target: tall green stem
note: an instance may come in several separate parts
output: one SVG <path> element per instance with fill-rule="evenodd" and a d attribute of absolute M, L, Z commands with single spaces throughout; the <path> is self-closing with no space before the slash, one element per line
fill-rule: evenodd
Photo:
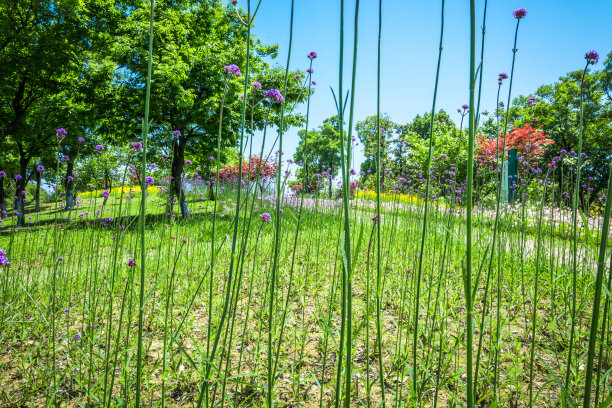
<path fill-rule="evenodd" d="M 266 407 L 271 408 L 273 404 L 273 385 L 275 380 L 273 358 L 273 336 L 274 338 L 273 321 L 274 301 L 275 297 L 277 276 L 279 264 L 279 259 L 281 244 L 281 202 L 282 190 L 281 186 L 282 174 L 282 157 L 283 141 L 285 101 L 281 106 L 279 130 L 279 141 L 278 168 L 276 178 L 276 186 L 277 190 L 276 199 L 276 208 L 273 265 L 271 273 L 270 294 L 268 324 L 268 360 L 267 362 L 268 376 Z M 294 8 L 294 0 L 291 3 L 289 42 L 287 59 L 283 84 L 283 95 L 286 95 L 293 34 Z"/>
<path fill-rule="evenodd" d="M 423 221 L 421 235 L 420 249 L 418 261 L 418 268 L 416 284 L 415 309 L 414 319 L 413 342 L 413 380 L 412 382 L 414 395 L 417 395 L 417 371 L 418 329 L 419 310 L 422 270 L 426 234 L 428 218 L 430 192 L 431 174 L 431 163 L 433 155 L 434 126 L 435 110 L 441 60 L 443 39 L 444 19 L 444 0 L 442 0 L 441 11 L 441 22 L 439 48 L 435 81 L 430 121 L 429 138 L 429 147 L 426 166 L 427 168 L 427 175 L 425 193 L 425 197 Z"/>
<path fill-rule="evenodd" d="M 340 137 L 341 159 L 342 165 L 344 224 L 345 275 L 346 281 L 344 296 L 346 300 L 346 357 L 345 380 L 345 407 L 350 408 L 351 398 L 352 333 L 352 267 L 351 246 L 349 204 L 350 197 L 349 193 L 350 183 L 350 175 L 349 171 L 351 160 L 351 148 L 349 142 L 351 140 L 353 119 L 354 119 L 354 103 L 356 76 L 358 41 L 358 30 L 359 0 L 356 0 L 354 23 L 354 32 L 353 55 L 349 117 L 348 126 L 348 133 L 345 159 L 345 141 L 342 130 L 342 120 L 340 120 Z"/>
<path fill-rule="evenodd" d="M 473 381 L 473 309 L 472 284 L 472 244 L 473 235 L 472 226 L 473 196 L 474 149 L 475 131 L 474 109 L 469 109 L 469 133 L 467 167 L 467 202 L 466 217 L 467 221 L 466 242 L 466 264 L 464 274 L 464 293 L 466 305 L 467 353 L 467 382 L 466 386 L 467 396 L 467 408 L 474 408 Z M 470 72 L 469 85 L 470 89 L 469 106 L 474 107 L 475 91 L 475 0 L 470 0 Z"/>
<path fill-rule="evenodd" d="M 585 387 L 583 403 L 583 408 L 587 408 L 591 406 L 591 392 L 595 351 L 596 342 L 599 320 L 604 269 L 606 258 L 607 247 L 610 225 L 610 216 L 612 204 L 612 161 L 610 166 L 607 191 L 606 196 L 606 203 L 605 207 L 599 252 L 597 267 L 597 273 L 595 287 L 595 293 L 591 323 L 586 371 Z"/>
<path fill-rule="evenodd" d="M 583 106 L 584 80 L 589 64 L 588 60 L 583 72 L 580 88 L 580 121 L 578 145 L 577 167 L 576 172 L 576 179 L 574 185 L 572 208 L 573 233 L 572 242 L 572 303 L 571 318 L 570 339 L 568 349 L 568 353 L 565 377 L 565 389 L 569 392 L 569 387 L 572 359 L 573 345 L 575 334 L 576 309 L 577 289 L 577 265 L 578 253 L 577 255 L 578 215 L 579 197 L 581 170 L 582 165 L 581 161 L 583 140 Z M 566 407 L 565 395 L 564 393 L 563 404 Z"/>
<path fill-rule="evenodd" d="M 142 143 L 143 147 L 142 160 L 141 195 L 139 224 L 140 238 L 140 253 L 141 257 L 140 274 L 139 316 L 136 383 L 136 391 L 135 406 L 140 408 L 140 394 L 141 388 L 142 366 L 143 340 L 142 342 L 143 330 L 144 299 L 146 260 L 145 235 L 146 211 L 146 176 L 147 154 L 148 135 L 149 125 L 149 109 L 152 71 L 153 29 L 154 5 L 154 0 L 150 0 L 150 7 L 149 36 L 148 62 L 144 118 L 142 126 Z"/>
<path fill-rule="evenodd" d="M 382 404 L 383 408 L 386 406 L 385 388 L 382 353 L 382 275 L 381 261 L 382 257 L 381 244 L 381 231 L 380 227 L 381 217 L 381 205 L 380 198 L 381 192 L 380 179 L 381 165 L 380 167 L 381 157 L 380 151 L 381 149 L 380 108 L 381 56 L 382 7 L 382 0 L 379 0 L 379 21 L 377 51 L 377 117 L 376 121 L 377 131 L 377 140 L 376 161 L 377 165 L 376 174 L 376 232 L 377 236 L 376 240 L 377 258 L 376 285 L 376 322 L 379 369 L 379 376 L 381 391 Z"/>

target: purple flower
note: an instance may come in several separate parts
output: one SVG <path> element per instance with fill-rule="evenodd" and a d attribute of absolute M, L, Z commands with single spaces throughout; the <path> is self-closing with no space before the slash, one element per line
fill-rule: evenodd
<path fill-rule="evenodd" d="M 138 150 L 142 150 L 142 144 L 139 142 L 134 142 L 131 144 L 134 149 Z"/>
<path fill-rule="evenodd" d="M 263 222 L 271 222 L 271 217 L 269 213 L 261 213 L 260 216 Z"/>
<path fill-rule="evenodd" d="M 136 266 L 136 262 L 131 258 L 127 261 L 127 265 L 131 267 Z"/>
<path fill-rule="evenodd" d="M 82 339 L 81 338 L 81 336 L 78 332 L 77 335 L 76 333 L 74 337 L 75 339 L 76 340 Z"/>
<path fill-rule="evenodd" d="M 262 85 L 257 81 L 253 82 L 252 82 L 251 86 L 258 89 L 262 89 Z"/>
<path fill-rule="evenodd" d="M 231 73 L 235 74 L 236 77 L 240 77 L 241 75 L 241 73 L 238 66 L 234 64 L 232 64 L 225 66 L 224 69 L 226 73 Z"/>
<path fill-rule="evenodd" d="M 40 165 L 38 166 L 37 167 L 37 171 L 40 173 L 44 172 L 45 169 L 44 166 Z"/>
<path fill-rule="evenodd" d="M 307 53 L 307 58 L 312 59 L 310 60 L 315 59 L 316 59 L 318 55 L 317 54 L 315 51 L 311 51 L 308 55 Z"/>
<path fill-rule="evenodd" d="M 152 177 L 148 176 L 145 178 L 145 182 L 148 184 L 152 184 L 154 183 L 154 179 Z"/>
<path fill-rule="evenodd" d="M 464 104 L 461 106 L 463 110 L 467 110 L 469 109 L 469 105 L 468 104 Z"/>
<path fill-rule="evenodd" d="M 103 197 L 108 198 L 110 195 L 109 191 L 107 190 L 106 190 L 102 193 Z"/>
<path fill-rule="evenodd" d="M 97 150 L 104 150 L 104 147 L 101 145 L 96 145 L 95 148 Z"/>
<path fill-rule="evenodd" d="M 210 156 L 209 159 L 212 161 L 214 161 L 214 156 Z"/>
<path fill-rule="evenodd" d="M 173 130 L 172 133 L 174 136 L 180 137 L 181 135 L 181 134 L 180 130 Z"/>
<path fill-rule="evenodd" d="M 307 70 L 306 68 L 306 72 L 312 74 L 314 73 L 314 70 L 312 68 L 308 68 Z"/>
<path fill-rule="evenodd" d="M 279 90 L 275 89 L 269 89 L 264 92 L 264 97 L 276 100 L 276 102 L 280 103 L 284 102 L 284 99 L 282 95 Z"/>
<path fill-rule="evenodd" d="M 67 176 L 67 180 L 69 181 L 73 181 L 73 177 L 71 176 Z"/>
<path fill-rule="evenodd" d="M 6 177 L 6 173 L 4 171 L 0 171 L 0 178 L 2 178 Z"/>
<path fill-rule="evenodd" d="M 592 50 L 593 51 L 590 51 L 585 54 L 585 58 L 588 62 L 588 64 L 592 64 L 594 65 L 598 63 L 599 57 L 598 53 L 596 51 Z"/>
<path fill-rule="evenodd" d="M 69 313 L 70 311 L 70 309 L 68 308 L 63 310 L 65 314 L 66 313 Z"/>
<path fill-rule="evenodd" d="M 379 219 L 378 216 L 376 216 L 372 217 L 373 224 L 374 222 L 375 224 L 378 223 Z"/>
<path fill-rule="evenodd" d="M 185 165 L 190 165 L 193 163 L 189 160 L 185 160 Z"/>
<path fill-rule="evenodd" d="M 295 77 L 296 80 L 298 80 L 302 77 L 301 76 L 300 74 L 296 74 Z"/>
<path fill-rule="evenodd" d="M 15 180 L 21 180 L 22 178 L 23 177 L 19 174 L 17 174 L 14 176 Z"/>
<path fill-rule="evenodd" d="M 498 78 L 501 82 L 501 80 L 508 79 L 508 75 L 505 73 L 503 72 L 498 75 Z"/>
<path fill-rule="evenodd" d="M 524 8 L 518 8 L 513 13 L 513 15 L 516 19 L 520 19 L 519 20 L 525 17 L 527 13 L 527 10 Z"/>
<path fill-rule="evenodd" d="M 313 84 L 311 85 L 315 85 L 318 83 L 314 80 L 310 82 Z"/>
<path fill-rule="evenodd" d="M 6 252 L 2 250 L 0 250 L 0 265 L 9 265 L 10 263 L 6 255 Z"/>
<path fill-rule="evenodd" d="M 445 154 L 441 154 L 440 157 L 440 159 L 446 159 L 447 157 L 447 155 Z"/>
<path fill-rule="evenodd" d="M 61 128 L 57 128 L 59 129 L 56 129 L 56 138 L 59 140 L 57 141 L 62 141 L 65 137 L 67 133 L 65 129 Z"/>

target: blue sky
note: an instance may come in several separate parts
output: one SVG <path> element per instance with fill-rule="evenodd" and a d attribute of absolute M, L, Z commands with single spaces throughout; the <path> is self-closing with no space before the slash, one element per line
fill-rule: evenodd
<path fill-rule="evenodd" d="M 602 61 L 612 49 L 612 1 L 520 0 L 488 1 L 486 28 L 482 110 L 494 109 L 497 86 L 497 76 L 501 71 L 510 74 L 515 20 L 511 13 L 518 7 L 527 8 L 528 14 L 520 23 L 514 81 L 512 95 L 528 94 L 536 90 L 539 85 L 552 83 L 565 73 L 584 68 L 584 53 L 592 49 L 599 51 Z M 439 38 L 441 1 L 383 0 L 381 111 L 389 114 L 393 121 L 405 123 L 431 109 Z M 339 0 L 295 0 L 294 35 L 291 62 L 291 69 L 305 69 L 308 65 L 307 53 L 313 49 L 320 56 L 315 60 L 313 77 L 317 82 L 317 91 L 311 101 L 311 125 L 317 126 L 336 111 L 329 87 L 338 88 L 339 36 Z M 444 109 L 458 122 L 457 108 L 468 101 L 469 51 L 469 1 L 446 0 L 442 63 L 436 110 Z M 355 116 L 356 122 L 376 113 L 376 65 L 378 18 L 378 1 L 369 0 L 360 2 L 359 39 L 355 101 Z M 255 21 L 254 34 L 266 44 L 279 44 L 279 56 L 275 62 L 284 66 L 287 55 L 291 0 L 263 0 Z M 354 1 L 345 0 L 345 90 L 350 84 L 354 11 Z M 297 129 L 291 129 L 284 138 L 285 158 L 292 157 L 298 142 Z M 476 2 L 478 9 L 477 43 L 479 43 L 484 0 Z M 358 167 L 364 156 L 358 150 L 354 167 Z M 502 101 L 507 98 L 507 82 L 502 91 Z M 239 0 L 239 5 L 244 6 L 247 0 Z"/>

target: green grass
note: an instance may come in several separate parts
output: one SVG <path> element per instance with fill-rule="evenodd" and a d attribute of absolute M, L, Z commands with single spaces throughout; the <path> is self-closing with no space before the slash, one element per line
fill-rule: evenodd
<path fill-rule="evenodd" d="M 62 264 L 57 264 L 56 310 L 50 310 L 51 273 L 56 261 L 50 257 L 53 230 L 44 225 L 19 231 L 8 227 L 0 238 L 0 247 L 7 251 L 12 266 L 2 269 L 0 277 L 2 300 L 0 375 L 2 404 L 39 405 L 52 398 L 75 406 L 87 403 L 134 404 L 139 284 L 127 259 L 138 259 L 137 219 L 129 216 L 122 231 L 118 203 L 113 199 L 103 213 L 112 214 L 118 223 L 102 226 L 98 223 L 76 222 L 56 231 Z M 246 216 L 241 212 L 235 286 L 225 287 L 231 254 L 232 210 L 217 218 L 215 278 L 210 282 L 211 207 L 194 211 L 191 221 L 183 222 L 167 217 L 151 203 L 145 238 L 147 259 L 145 292 L 143 376 L 140 388 L 145 405 L 159 406 L 164 381 L 165 405 L 195 404 L 205 372 L 207 335 L 216 331 L 226 294 L 230 290 L 229 316 L 221 331 L 220 345 L 212 366 L 209 399 L 232 406 L 263 406 L 266 396 L 270 273 L 274 235 L 272 223 L 263 223 L 258 214 L 272 210 L 257 202 L 249 234 L 245 233 Z M 465 402 L 465 317 L 461 272 L 465 251 L 465 222 L 437 206 L 432 207 L 426 235 L 419 300 L 414 298 L 420 238 L 421 212 L 395 206 L 383 208 L 381 228 L 382 306 L 382 355 L 377 352 L 375 329 L 375 264 L 368 262 L 368 239 L 374 239 L 370 210 L 351 210 L 354 266 L 352 300 L 352 401 L 364 405 L 368 389 L 372 406 L 381 401 L 378 367 L 381 360 L 384 373 L 386 400 L 410 406 L 458 406 Z M 501 227 L 499 250 L 490 251 L 490 228 L 474 227 L 475 356 L 482 332 L 482 346 L 476 398 L 488 406 L 494 399 L 494 355 L 499 349 L 498 400 L 501 406 L 522 406 L 528 395 L 532 319 L 536 315 L 535 338 L 534 396 L 536 406 L 557 406 L 563 392 L 556 378 L 563 378 L 571 318 L 571 243 L 553 234 L 542 234 L 539 269 L 535 264 L 536 246 L 527 244 L 536 237 L 508 229 L 509 222 Z M 271 330 L 274 341 L 276 372 L 275 405 L 326 406 L 333 402 L 337 367 L 335 357 L 340 333 L 342 210 L 321 205 L 316 209 L 304 209 L 296 244 L 297 208 L 284 205 L 282 237 Z M 578 304 L 571 395 L 575 402 L 581 398 L 582 373 L 578 370 L 586 361 L 594 279 L 595 253 L 583 249 L 577 285 Z M 611 394 L 609 347 L 605 341 L 599 366 L 601 395 Z M 412 381 L 412 336 L 414 305 L 419 304 L 418 364 L 416 388 Z M 50 314 L 56 319 L 56 373 L 51 372 Z M 496 340 L 497 288 L 500 279 L 500 338 Z M 537 308 L 531 302 L 537 269 L 540 275 Z M 136 215 L 136 206 L 128 206 L 126 215 Z M 557 225 L 547 223 L 542 230 L 551 232 Z M 486 263 L 491 255 L 494 266 L 489 273 Z M 50 387 L 54 373 L 57 379 L 57 391 Z M 47 211 L 40 218 L 55 216 Z M 474 220 L 484 222 L 477 212 Z"/>

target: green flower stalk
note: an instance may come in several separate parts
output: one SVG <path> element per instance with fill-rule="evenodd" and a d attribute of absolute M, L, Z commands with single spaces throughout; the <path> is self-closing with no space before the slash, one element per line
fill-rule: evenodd
<path fill-rule="evenodd" d="M 352 349 L 352 300 L 353 296 L 352 283 L 352 276 L 353 270 L 351 248 L 350 219 L 349 207 L 350 203 L 350 175 L 349 171 L 351 162 L 351 148 L 348 141 L 351 141 L 353 118 L 354 120 L 354 102 L 357 64 L 359 0 L 356 0 L 355 11 L 352 73 L 350 97 L 350 106 L 348 126 L 348 136 L 346 140 L 346 158 L 345 155 L 345 140 L 342 130 L 342 117 L 340 117 L 339 124 L 340 148 L 341 152 L 342 174 L 343 186 L 342 184 L 343 200 L 344 226 L 344 251 L 345 265 L 344 274 L 345 282 L 343 294 L 343 304 L 345 301 L 346 325 L 346 356 L 345 379 L 345 399 L 344 404 L 345 408 L 349 408 L 351 403 Z"/>
<path fill-rule="evenodd" d="M 598 63 L 599 55 L 594 51 L 590 51 L 585 55 L 586 63 L 581 80 L 580 89 L 580 121 L 576 173 L 576 180 L 574 184 L 572 207 L 573 235 L 572 244 L 573 248 L 572 255 L 572 301 L 571 320 L 570 339 L 568 349 L 568 353 L 565 378 L 565 388 L 569 393 L 569 386 L 571 370 L 573 348 L 573 344 L 575 335 L 576 308 L 577 290 L 577 274 L 578 244 L 577 240 L 578 232 L 578 212 L 580 197 L 580 184 L 582 161 L 583 133 L 584 133 L 583 107 L 584 91 L 584 81 L 589 65 Z M 564 406 L 566 405 L 565 396 L 562 401 Z"/>
<path fill-rule="evenodd" d="M 284 123 L 285 99 L 281 96 L 287 94 L 287 87 L 293 35 L 294 7 L 294 0 L 291 1 L 291 8 L 289 42 L 287 59 L 283 84 L 283 93 L 282 95 L 276 90 L 268 90 L 264 95 L 281 103 L 279 131 L 279 143 L 278 168 L 276 178 L 277 197 L 276 198 L 276 211 L 273 264 L 270 279 L 270 288 L 268 326 L 268 342 L 267 371 L 268 369 L 266 407 L 272 408 L 273 404 L 273 389 L 275 377 L 274 373 L 273 352 L 273 321 L 274 301 L 276 294 L 277 275 L 279 267 L 279 259 L 281 244 L 281 197 L 282 193 L 281 180 L 282 158 Z"/>
<path fill-rule="evenodd" d="M 149 108 L 151 87 L 152 65 L 153 37 L 154 0 L 150 0 L 149 42 L 148 59 L 146 91 L 144 117 L 142 125 L 142 163 L 141 196 L 139 221 L 140 243 L 140 256 L 141 260 L 140 271 L 139 317 L 138 326 L 137 372 L 136 373 L 136 385 L 135 406 L 141 406 L 140 401 L 141 382 L 142 374 L 143 334 L 144 299 L 146 262 L 145 233 L 146 213 L 146 191 L 147 186 L 146 181 L 147 152 L 149 123 Z"/>
<path fill-rule="evenodd" d="M 441 9 L 441 21 L 439 49 L 434 89 L 429 134 L 429 145 L 426 165 L 427 169 L 427 175 L 425 191 L 424 207 L 418 263 L 418 267 L 416 283 L 415 308 L 413 338 L 413 380 L 412 382 L 414 395 L 418 394 L 417 388 L 418 380 L 417 374 L 418 366 L 417 358 L 419 325 L 418 322 L 420 310 L 419 310 L 422 273 L 423 259 L 427 227 L 430 196 L 431 172 L 431 165 L 433 154 L 434 126 L 435 110 L 440 70 L 442 50 L 444 26 L 444 0 L 442 0 Z"/>
<path fill-rule="evenodd" d="M 599 320 L 599 315 L 600 311 L 604 268 L 607 256 L 610 221 L 610 216 L 612 204 L 612 163 L 611 161 L 608 179 L 608 184 L 606 196 L 606 203 L 604 213 L 600 245 L 598 258 L 594 300 L 591 321 L 591 327 L 589 337 L 589 344 L 587 358 L 586 375 L 584 391 L 583 408 L 587 408 L 591 406 L 591 392 L 595 351 L 596 342 Z M 587 64 L 584 71 L 581 86 L 581 137 L 583 130 L 583 91 L 584 77 L 589 64 L 595 64 L 598 59 L 598 55 L 594 50 L 586 54 Z M 575 188 L 579 187 L 578 180 Z M 580 172 L 580 165 L 577 170 Z"/>
<path fill-rule="evenodd" d="M 467 377 L 466 386 L 467 408 L 474 408 L 473 377 L 473 307 L 472 284 L 472 267 L 473 233 L 472 228 L 473 194 L 474 152 L 475 130 L 474 109 L 470 109 L 469 113 L 467 173 L 467 189 L 466 218 L 467 222 L 466 241 L 466 255 L 465 268 L 463 272 L 464 290 L 464 294 L 466 306 L 466 321 L 467 339 L 466 344 L 467 359 L 466 363 Z M 475 0 L 470 0 L 470 70 L 469 85 L 470 91 L 469 102 L 469 106 L 474 106 L 475 90 Z"/>
<path fill-rule="evenodd" d="M 377 254 L 376 277 L 376 334 L 379 360 L 379 376 L 382 402 L 382 406 L 386 407 L 385 387 L 383 365 L 382 360 L 382 298 L 383 294 L 382 289 L 382 269 L 381 258 L 382 260 L 380 223 L 381 217 L 381 189 L 380 176 L 381 168 L 380 164 L 381 160 L 381 143 L 380 110 L 381 52 L 382 14 L 382 0 L 379 0 L 379 19 L 378 32 L 377 55 L 377 119 L 376 123 L 377 131 L 376 164 L 377 162 L 376 185 L 376 246 Z"/>

